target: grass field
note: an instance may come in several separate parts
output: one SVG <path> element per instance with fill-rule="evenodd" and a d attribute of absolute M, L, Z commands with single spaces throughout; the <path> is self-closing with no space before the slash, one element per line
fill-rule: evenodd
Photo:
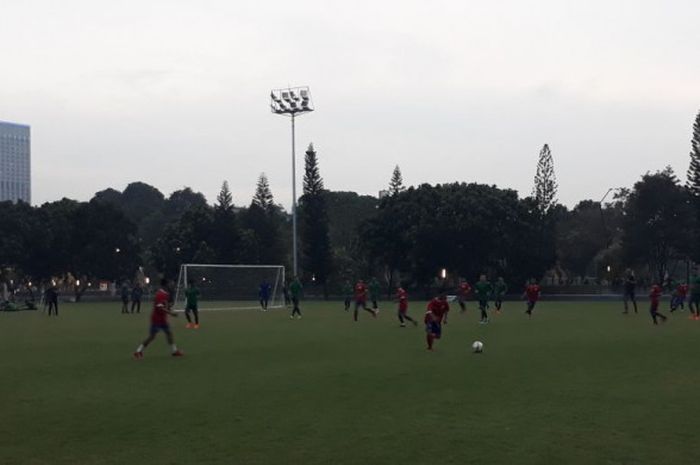
<path fill-rule="evenodd" d="M 477 325 L 477 312 L 460 315 L 454 310 L 435 353 L 425 352 L 423 328 L 399 328 L 388 303 L 375 321 L 366 312 L 355 325 L 339 303 L 306 303 L 303 320 L 290 320 L 284 311 L 204 312 L 201 330 L 185 330 L 182 316 L 173 322 L 177 343 L 187 355 L 181 359 L 172 358 L 161 334 L 140 362 L 130 359 L 135 347 L 146 335 L 149 314 L 120 315 L 118 303 L 62 305 L 60 318 L 50 318 L 37 312 L 0 313 L 0 464 L 336 464 L 688 464 L 700 462 L 696 436 L 700 414 L 700 322 L 689 321 L 686 313 L 674 315 L 666 325 L 653 327 L 645 309 L 639 315 L 621 316 L 621 304 L 541 302 L 531 322 L 523 314 L 523 304 L 509 303 L 488 327 Z M 472 340 L 485 342 L 485 354 L 470 354 Z M 413 316 L 422 316 L 423 304 L 413 304 Z"/>

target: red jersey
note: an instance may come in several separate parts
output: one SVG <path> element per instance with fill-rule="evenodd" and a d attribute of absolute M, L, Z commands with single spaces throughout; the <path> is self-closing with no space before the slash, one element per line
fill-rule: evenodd
<path fill-rule="evenodd" d="M 399 310 L 404 311 L 407 309 L 408 303 L 408 297 L 407 293 L 403 288 L 399 288 L 396 295 L 399 305 Z"/>
<path fill-rule="evenodd" d="M 169 293 L 163 289 L 159 289 L 155 294 L 153 311 L 151 317 L 151 323 L 154 325 L 167 325 L 167 311 L 169 304 Z"/>
<path fill-rule="evenodd" d="M 427 306 L 427 310 L 425 318 L 425 322 L 430 322 L 431 314 L 437 322 L 442 323 L 446 315 L 449 311 L 449 305 L 446 300 L 441 300 L 438 298 L 433 298 Z"/>
<path fill-rule="evenodd" d="M 367 287 L 365 283 L 363 282 L 359 282 L 355 285 L 354 292 L 355 296 L 355 300 L 358 302 L 362 302 L 366 301 L 367 293 Z"/>
<path fill-rule="evenodd" d="M 689 290 L 689 286 L 686 284 L 681 284 L 676 288 L 676 292 L 679 297 L 686 297 Z"/>
<path fill-rule="evenodd" d="M 662 289 L 661 287 L 657 285 L 653 285 L 651 288 L 649 296 L 651 303 L 658 306 L 660 298 L 662 294 Z"/>
<path fill-rule="evenodd" d="M 532 284 L 528 285 L 525 292 L 527 297 L 527 300 L 531 302 L 537 302 L 540 296 L 540 293 L 541 289 L 539 285 L 535 284 Z"/>
<path fill-rule="evenodd" d="M 467 297 L 471 290 L 472 289 L 469 283 L 465 282 L 459 284 L 458 291 L 458 295 L 461 297 Z"/>

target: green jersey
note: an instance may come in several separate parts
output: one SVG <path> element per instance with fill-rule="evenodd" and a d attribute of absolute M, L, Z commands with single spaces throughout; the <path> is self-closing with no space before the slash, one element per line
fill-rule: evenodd
<path fill-rule="evenodd" d="M 186 302 L 187 307 L 196 307 L 198 303 L 198 298 L 201 292 L 195 287 L 189 287 L 185 290 Z"/>
<path fill-rule="evenodd" d="M 494 295 L 497 297 L 503 297 L 507 292 L 508 288 L 506 283 L 504 282 L 496 282 L 494 286 Z"/>
<path fill-rule="evenodd" d="M 487 301 L 491 295 L 492 291 L 492 286 L 490 282 L 486 281 L 478 281 L 474 286 L 474 291 L 476 299 L 480 301 Z"/>
<path fill-rule="evenodd" d="M 378 296 L 379 296 L 381 291 L 381 287 L 379 283 L 376 279 L 373 279 L 369 284 L 369 290 L 370 298 L 375 301 Z"/>
<path fill-rule="evenodd" d="M 302 284 L 298 281 L 293 281 L 290 286 L 290 292 L 293 298 L 299 298 L 301 294 L 302 288 Z"/>
<path fill-rule="evenodd" d="M 692 296 L 693 295 L 700 296 L 700 274 L 699 276 L 695 276 L 691 279 L 690 284 L 690 288 Z"/>

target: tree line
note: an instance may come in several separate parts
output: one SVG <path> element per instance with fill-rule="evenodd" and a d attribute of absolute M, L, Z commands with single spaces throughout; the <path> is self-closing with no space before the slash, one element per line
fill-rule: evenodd
<path fill-rule="evenodd" d="M 695 121 L 686 183 L 681 182 L 670 167 L 644 174 L 632 187 L 612 190 L 609 201 L 583 200 L 571 209 L 558 203 L 553 153 L 547 144 L 540 151 L 531 195 L 522 197 L 514 190 L 476 183 L 423 184 L 406 188 L 397 165 L 381 198 L 325 189 L 318 156 L 312 144 L 306 150 L 303 190 L 298 206 L 302 281 L 326 293 L 338 291 L 345 279 L 376 276 L 392 289 L 398 283 L 417 288 L 433 286 L 443 268 L 452 276 L 472 280 L 481 273 L 504 277 L 516 286 L 530 277 L 541 278 L 546 274 L 564 283 L 575 277 L 595 277 L 613 281 L 627 267 L 637 268 L 656 281 L 679 271 L 678 264 L 700 261 L 700 248 L 697 243 L 700 214 L 700 112 Z M 266 176 L 261 173 L 250 201 L 236 205 L 226 181 L 212 206 L 203 195 L 187 187 L 165 196 L 151 185 L 136 181 L 120 191 L 111 188 L 96 193 L 88 203 L 65 199 L 35 207 L 22 203 L 0 202 L 0 265 L 4 278 L 44 280 L 67 273 L 92 279 L 118 280 L 131 277 L 138 266 L 145 266 L 149 274 L 175 277 L 181 263 L 285 264 L 291 265 L 291 217 L 274 199 Z"/>

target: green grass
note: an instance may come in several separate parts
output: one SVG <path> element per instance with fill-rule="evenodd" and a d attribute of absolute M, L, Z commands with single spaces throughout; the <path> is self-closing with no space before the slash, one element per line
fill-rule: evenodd
<path fill-rule="evenodd" d="M 177 343 L 187 354 L 183 359 L 172 359 L 162 335 L 148 348 L 144 361 L 131 360 L 132 351 L 147 333 L 148 315 L 120 315 L 118 303 L 63 305 L 58 319 L 35 312 L 0 313 L 0 464 L 336 464 L 676 464 L 700 462 L 696 433 L 700 411 L 700 323 L 686 320 L 687 313 L 676 315 L 664 326 L 653 327 L 647 312 L 623 317 L 619 303 L 540 303 L 531 322 L 525 318 L 521 303 L 506 303 L 505 312 L 486 327 L 479 326 L 473 308 L 465 317 L 454 310 L 435 353 L 425 352 L 422 327 L 399 329 L 388 303 L 375 322 L 366 312 L 355 325 L 338 303 L 305 303 L 303 321 L 290 321 L 284 311 L 204 312 L 200 331 L 184 330 L 182 316 L 173 322 Z M 485 342 L 485 354 L 470 354 L 470 345 L 476 338 Z M 413 316 L 422 316 L 423 304 L 413 304 Z"/>

